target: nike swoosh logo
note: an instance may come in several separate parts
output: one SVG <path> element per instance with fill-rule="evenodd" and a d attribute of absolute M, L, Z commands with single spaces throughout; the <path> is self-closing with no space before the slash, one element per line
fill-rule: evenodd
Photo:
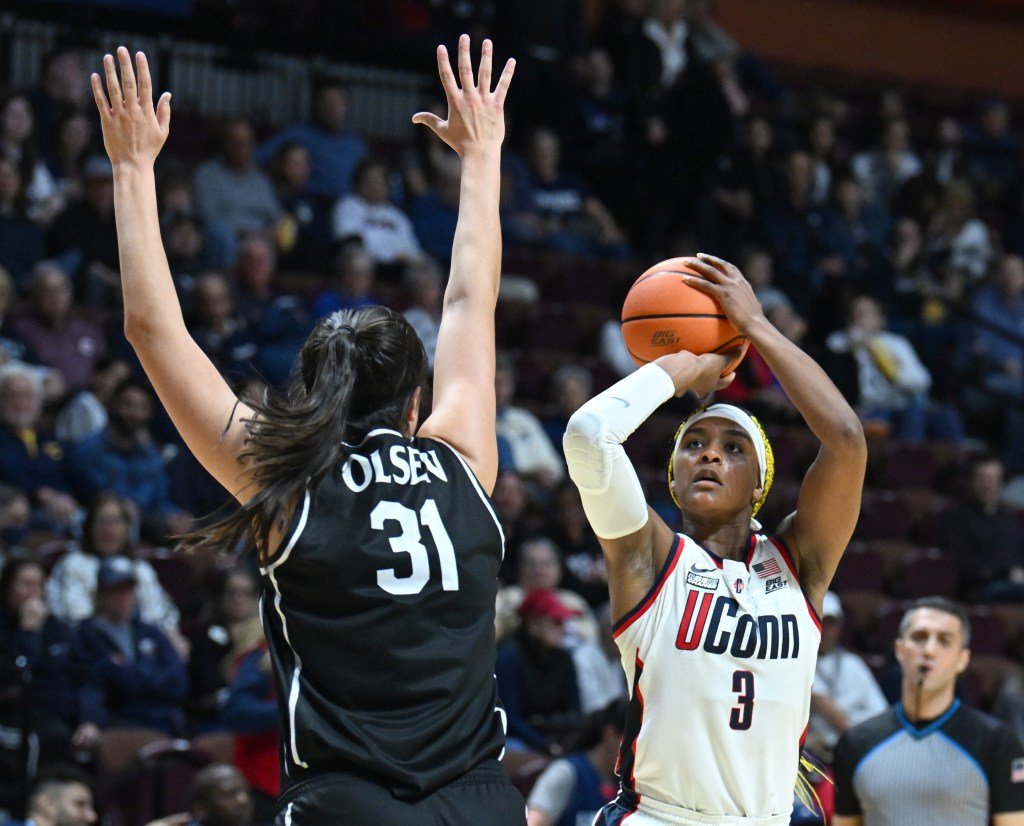
<path fill-rule="evenodd" d="M 705 569 L 696 567 L 696 565 L 692 565 L 690 570 L 695 573 L 703 574 L 712 573 L 716 573 L 716 569 L 713 568 L 709 569 Z"/>
<path fill-rule="evenodd" d="M 619 401 L 627 408 L 630 406 L 630 402 L 620 397 L 610 397 Z"/>

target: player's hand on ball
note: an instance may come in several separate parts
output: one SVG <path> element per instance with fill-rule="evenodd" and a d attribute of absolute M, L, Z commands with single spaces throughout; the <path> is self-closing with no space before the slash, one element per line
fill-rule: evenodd
<path fill-rule="evenodd" d="M 667 372 L 672 379 L 675 387 L 675 396 L 681 396 L 691 389 L 702 400 L 712 392 L 723 389 L 729 385 L 735 377 L 735 372 L 722 375 L 727 366 L 737 357 L 737 351 L 730 351 L 720 354 L 711 353 L 700 355 L 696 355 L 687 351 L 678 352 L 658 358 L 654 363 Z"/>
<path fill-rule="evenodd" d="M 105 148 L 113 164 L 152 164 L 167 138 L 171 113 L 169 92 L 164 92 L 154 109 L 152 82 L 147 60 L 142 52 L 136 53 L 137 78 L 127 48 L 120 46 L 117 50 L 117 62 L 120 68 L 120 82 L 114 57 L 109 54 L 104 56 L 105 90 L 103 81 L 97 73 L 91 75 L 91 85 L 100 118 Z"/>
<path fill-rule="evenodd" d="M 495 88 L 491 91 L 492 75 L 493 44 L 488 38 L 483 41 L 478 75 L 474 83 L 470 54 L 470 37 L 462 34 L 459 41 L 457 62 L 459 74 L 459 82 L 454 76 L 446 48 L 442 45 L 437 48 L 437 59 L 440 78 L 447 98 L 448 110 L 447 120 L 428 112 L 419 112 L 413 116 L 413 122 L 427 126 L 462 157 L 474 151 L 500 147 L 505 131 L 503 104 L 515 67 L 515 59 L 508 59 Z"/>
<path fill-rule="evenodd" d="M 740 333 L 747 335 L 754 323 L 765 319 L 764 313 L 751 285 L 736 266 L 719 258 L 700 252 L 697 257 L 685 258 L 686 265 L 700 273 L 702 277 L 692 276 L 685 276 L 684 280 L 691 287 L 712 296 L 718 301 L 729 320 Z"/>

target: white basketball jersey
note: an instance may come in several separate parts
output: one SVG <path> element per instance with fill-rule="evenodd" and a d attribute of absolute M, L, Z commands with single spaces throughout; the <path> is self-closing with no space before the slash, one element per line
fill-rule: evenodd
<path fill-rule="evenodd" d="M 806 730 L 816 660 L 820 639 L 820 621 L 801 589 L 790 554 L 779 539 L 754 535 L 745 561 L 721 559 L 690 538 L 680 535 L 650 593 L 613 630 L 630 687 L 630 703 L 617 770 L 621 783 L 620 803 L 634 809 L 645 798 L 705 815 L 759 818 L 788 816 L 792 809 L 800 748 Z"/>

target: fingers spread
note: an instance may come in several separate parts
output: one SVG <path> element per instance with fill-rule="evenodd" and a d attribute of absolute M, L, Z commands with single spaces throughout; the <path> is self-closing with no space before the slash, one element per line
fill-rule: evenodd
<path fill-rule="evenodd" d="M 698 257 L 702 260 L 707 262 L 723 273 L 732 275 L 738 272 L 737 268 L 732 264 L 724 260 L 706 253 L 698 253 Z"/>
<path fill-rule="evenodd" d="M 119 47 L 117 51 L 117 55 L 121 76 L 121 85 L 123 92 L 123 96 L 126 104 L 132 104 L 138 102 L 134 69 L 127 49 L 123 47 Z"/>
<path fill-rule="evenodd" d="M 419 112 L 414 115 L 412 119 L 412 123 L 424 125 L 436 132 L 441 128 L 443 121 L 440 117 L 432 113 L 426 112 Z"/>
<path fill-rule="evenodd" d="M 490 93 L 491 82 L 493 51 L 493 45 L 491 39 L 485 39 L 482 44 L 480 65 L 478 75 L 478 88 L 485 93 Z"/>
<path fill-rule="evenodd" d="M 161 129 L 166 130 L 169 126 L 171 115 L 171 105 L 170 107 L 171 96 L 171 92 L 164 92 L 161 96 L 157 106 L 156 112 L 157 122 Z"/>
<path fill-rule="evenodd" d="M 503 104 L 506 95 L 514 73 L 516 62 L 514 58 L 510 58 L 506 63 L 499 80 L 495 93 L 496 99 L 499 105 Z"/>
<path fill-rule="evenodd" d="M 444 89 L 449 100 L 453 99 L 458 91 L 458 86 L 456 82 L 445 46 L 439 45 L 437 51 L 437 56 L 439 75 Z"/>
<path fill-rule="evenodd" d="M 707 279 L 700 276 L 684 275 L 683 278 L 686 284 L 701 292 L 712 293 L 718 289 L 718 285 Z"/>
<path fill-rule="evenodd" d="M 110 104 L 103 89 L 102 81 L 97 73 L 93 73 L 90 78 L 90 82 L 95 102 L 101 116 L 109 116 L 110 112 Z"/>
<path fill-rule="evenodd" d="M 465 90 L 473 87 L 473 78 L 470 54 L 470 37 L 465 34 L 460 37 L 458 48 L 458 63 L 460 83 L 463 90 Z"/>
<path fill-rule="evenodd" d="M 120 112 L 123 108 L 123 96 L 118 78 L 113 56 L 108 54 L 104 56 L 104 66 L 107 90 L 111 110 L 115 113 Z"/>
<path fill-rule="evenodd" d="M 152 81 L 147 59 L 144 53 L 140 51 L 136 53 L 136 61 L 138 80 L 138 98 L 141 104 L 145 106 L 152 104 Z"/>

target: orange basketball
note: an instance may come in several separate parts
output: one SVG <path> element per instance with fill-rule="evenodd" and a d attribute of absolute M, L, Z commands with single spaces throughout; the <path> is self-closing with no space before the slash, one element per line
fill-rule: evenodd
<path fill-rule="evenodd" d="M 643 273 L 632 285 L 624 303 L 622 313 L 622 332 L 629 353 L 638 364 L 645 364 L 661 356 L 685 350 L 698 355 L 713 352 L 720 352 L 741 347 L 740 355 L 728 366 L 723 375 L 735 369 L 745 355 L 749 342 L 729 321 L 715 299 L 687 285 L 682 274 L 699 275 L 684 264 L 684 258 L 673 258 L 656 264 Z"/>

